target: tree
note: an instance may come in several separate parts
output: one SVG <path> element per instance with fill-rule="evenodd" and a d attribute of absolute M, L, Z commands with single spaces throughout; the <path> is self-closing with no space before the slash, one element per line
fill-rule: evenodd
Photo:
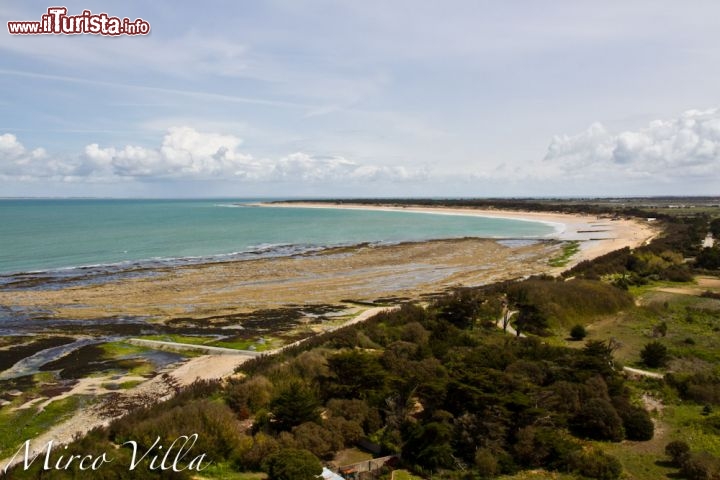
<path fill-rule="evenodd" d="M 469 289 L 464 289 L 457 291 L 450 295 L 440 298 L 434 305 L 437 311 L 437 317 L 450 323 L 461 329 L 472 328 L 480 310 L 480 305 L 484 300 L 475 292 Z"/>
<path fill-rule="evenodd" d="M 314 422 L 306 422 L 293 429 L 293 435 L 298 447 L 309 451 L 320 458 L 332 458 L 333 453 L 343 448 L 343 438 Z"/>
<path fill-rule="evenodd" d="M 628 411 L 620 412 L 622 420 L 627 440 L 642 441 L 652 440 L 654 434 L 654 425 L 647 411 L 639 407 L 631 407 Z"/>
<path fill-rule="evenodd" d="M 720 268 L 720 247 L 716 246 L 703 248 L 700 252 L 696 257 L 695 264 L 697 267 L 712 270 Z"/>
<path fill-rule="evenodd" d="M 306 422 L 319 421 L 319 403 L 313 391 L 301 383 L 296 381 L 291 383 L 279 392 L 277 396 L 271 401 L 270 406 L 274 419 L 273 424 L 278 431 L 289 430 L 293 427 Z"/>
<path fill-rule="evenodd" d="M 324 378 L 325 397 L 346 398 L 358 398 L 365 399 L 384 387 L 387 378 L 387 374 L 377 356 L 361 351 L 347 351 L 332 356 L 327 360 L 332 376 Z"/>
<path fill-rule="evenodd" d="M 481 448 L 476 451 L 474 458 L 475 465 L 479 471 L 480 477 L 483 478 L 495 477 L 499 472 L 499 468 L 498 461 L 493 454 L 492 451 L 486 448 Z"/>
<path fill-rule="evenodd" d="M 601 398 L 592 398 L 583 405 L 580 410 L 572 419 L 570 425 L 573 432 L 577 435 L 586 438 L 597 440 L 609 440 L 618 442 L 622 440 L 624 436 L 622 421 L 612 404 Z"/>
<path fill-rule="evenodd" d="M 432 422 L 425 425 L 417 425 L 412 428 L 405 444 L 402 450 L 403 459 L 409 460 L 425 468 L 432 470 L 436 470 L 442 468 L 452 468 L 455 464 L 451 443 L 453 438 L 453 431 L 451 426 L 443 422 Z"/>
<path fill-rule="evenodd" d="M 583 326 L 579 324 L 575 324 L 570 331 L 570 335 L 572 339 L 578 341 L 583 339 L 587 336 L 587 332 L 584 326 Z"/>
<path fill-rule="evenodd" d="M 644 364 L 651 368 L 657 368 L 665 366 L 669 360 L 669 354 L 667 348 L 659 342 L 654 341 L 645 345 L 640 354 Z"/>
<path fill-rule="evenodd" d="M 310 452 L 306 450 L 292 449 L 284 449 L 269 457 L 264 465 L 270 480 L 315 480 L 322 472 L 322 466 L 319 460 Z"/>

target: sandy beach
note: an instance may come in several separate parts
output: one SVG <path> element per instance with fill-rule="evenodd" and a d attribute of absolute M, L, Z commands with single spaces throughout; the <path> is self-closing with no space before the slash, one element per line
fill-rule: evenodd
<path fill-rule="evenodd" d="M 584 260 L 588 260 L 625 247 L 635 248 L 649 241 L 655 234 L 657 230 L 651 223 L 633 219 L 622 219 L 600 218 L 590 215 L 530 211 L 466 208 L 380 205 L 374 206 L 358 204 L 315 202 L 277 202 L 258 204 L 263 207 L 304 208 L 321 208 L 363 210 L 412 212 L 447 215 L 460 215 L 535 221 L 549 224 L 555 228 L 555 232 L 547 237 L 565 241 L 581 241 L 581 251 L 571 259 L 569 267 Z"/>
<path fill-rule="evenodd" d="M 358 305 L 379 300 L 386 304 L 407 300 L 425 300 L 427 296 L 461 286 L 474 286 L 541 273 L 556 274 L 574 264 L 626 246 L 637 247 L 650 239 L 656 233 L 652 225 L 641 221 L 601 219 L 591 216 L 546 213 L 472 209 L 287 203 L 267 204 L 262 207 L 331 208 L 385 210 L 451 215 L 468 215 L 542 221 L 553 225 L 555 233 L 543 240 L 509 242 L 472 238 L 412 242 L 393 245 L 361 245 L 333 248 L 285 257 L 242 260 L 158 269 L 151 277 L 132 278 L 47 290 L 31 288 L 0 292 L 0 304 L 40 311 L 48 317 L 73 320 L 142 317 L 153 323 L 183 322 L 189 325 L 213 325 L 217 322 L 225 328 L 243 328 L 243 315 L 275 309 L 330 305 L 338 309 L 352 323 L 363 320 L 378 309 L 359 309 Z M 168 368 L 160 375 L 120 394 L 125 403 L 156 399 L 172 394 L 171 385 L 187 385 L 196 379 L 222 378 L 232 374 L 236 366 L 252 356 L 204 355 Z M 52 428 L 35 441 L 37 445 L 52 439 L 62 442 L 69 441 L 75 433 L 109 422 L 114 415 L 105 411 L 107 401 L 101 403 Z M 550 267 L 548 260 L 562 252 L 562 241 L 579 240 L 582 249 L 563 267 Z M 66 395 L 105 395 L 101 379 L 79 381 Z M 317 333 L 336 327 L 317 325 L 313 316 L 298 320 L 298 326 Z"/>

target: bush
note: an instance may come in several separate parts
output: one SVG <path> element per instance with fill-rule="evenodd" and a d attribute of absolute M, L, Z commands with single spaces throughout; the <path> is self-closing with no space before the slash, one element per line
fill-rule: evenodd
<path fill-rule="evenodd" d="M 587 331 L 584 326 L 583 326 L 579 324 L 575 324 L 570 331 L 570 335 L 573 340 L 579 341 L 583 339 L 587 336 Z"/>
<path fill-rule="evenodd" d="M 578 452 L 572 455 L 568 465 L 571 470 L 578 473 L 584 477 L 602 480 L 617 480 L 622 474 L 622 466 L 618 459 L 599 450 L 594 450 L 590 452 Z"/>
<path fill-rule="evenodd" d="M 665 450 L 666 455 L 670 457 L 672 462 L 675 467 L 680 467 L 690 452 L 690 447 L 685 441 L 677 440 L 671 442 L 666 445 Z"/>
<path fill-rule="evenodd" d="M 608 401 L 601 398 L 592 398 L 582 406 L 580 410 L 571 420 L 570 425 L 573 432 L 580 437 L 598 440 L 622 441 L 624 435 L 622 421 L 615 409 Z"/>
<path fill-rule="evenodd" d="M 625 435 L 628 440 L 641 441 L 647 441 L 652 439 L 654 435 L 654 425 L 647 411 L 638 407 L 632 407 L 629 411 L 621 412 L 621 417 L 623 421 L 623 425 L 625 430 Z"/>
<path fill-rule="evenodd" d="M 315 480 L 322 472 L 322 466 L 320 462 L 313 454 L 306 450 L 290 449 L 284 449 L 269 457 L 264 465 L 270 480 Z"/>
<path fill-rule="evenodd" d="M 701 452 L 697 453 L 691 453 L 684 458 L 681 465 L 680 473 L 689 480 L 715 480 L 720 478 L 720 460 L 707 452 Z"/>
<path fill-rule="evenodd" d="M 654 341 L 647 344 L 640 353 L 640 355 L 644 364 L 651 368 L 655 368 L 664 367 L 670 359 L 667 348 L 659 342 Z"/>
<path fill-rule="evenodd" d="M 486 448 L 481 448 L 476 451 L 474 459 L 475 465 L 479 471 L 480 477 L 483 478 L 495 477 L 499 472 L 499 466 L 498 461 L 493 454 L 492 451 Z"/>

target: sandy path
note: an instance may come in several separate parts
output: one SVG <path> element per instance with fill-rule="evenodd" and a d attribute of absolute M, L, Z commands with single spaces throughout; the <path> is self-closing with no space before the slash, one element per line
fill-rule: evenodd
<path fill-rule="evenodd" d="M 109 399 L 91 407 L 77 412 L 69 419 L 54 426 L 46 432 L 32 440 L 31 447 L 32 455 L 42 452 L 51 440 L 55 446 L 71 442 L 75 436 L 83 434 L 97 427 L 108 425 L 111 421 L 119 416 L 124 404 L 129 405 L 161 401 L 174 395 L 175 388 L 190 385 L 195 381 L 227 378 L 235 373 L 236 368 L 257 355 L 205 355 L 188 360 L 178 367 L 171 367 L 155 377 L 133 388 L 123 391 L 113 391 L 112 402 L 122 404 L 118 409 L 107 409 Z M 83 379 L 71 390 L 59 396 L 43 401 L 44 406 L 51 401 L 75 394 L 103 394 L 112 392 L 100 386 L 108 381 L 108 377 Z M 326 330 L 331 331 L 364 321 L 378 313 L 391 310 L 396 307 L 374 307 L 366 310 L 344 323 Z M 289 347 L 302 343 L 304 339 L 266 353 L 270 355 Z M 117 383 L 142 378 L 129 376 L 114 381 Z M 0 461 L 0 470 L 9 464 L 9 459 Z"/>

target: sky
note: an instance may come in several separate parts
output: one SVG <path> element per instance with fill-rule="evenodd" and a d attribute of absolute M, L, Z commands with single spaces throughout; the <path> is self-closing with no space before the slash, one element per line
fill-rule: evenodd
<path fill-rule="evenodd" d="M 148 36 L 54 35 L 9 35 L 6 21 L 37 20 L 55 3 L 5 0 L 0 7 L 0 196 L 231 197 L 443 196 L 489 197 L 695 195 L 720 193 L 720 1 L 609 0 L 604 2 L 511 0 L 283 0 L 182 2 L 175 0 L 65 1 L 70 16 L 87 10 L 119 17 L 142 18 L 152 26 Z"/>

